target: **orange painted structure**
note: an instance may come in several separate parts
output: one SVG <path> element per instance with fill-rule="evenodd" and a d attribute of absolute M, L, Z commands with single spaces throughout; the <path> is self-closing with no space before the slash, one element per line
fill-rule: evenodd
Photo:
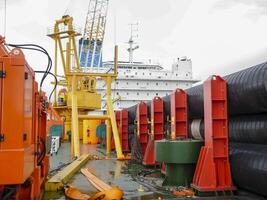
<path fill-rule="evenodd" d="M 149 137 L 149 127 L 148 118 L 149 120 L 148 113 L 148 107 L 146 103 L 144 102 L 140 102 L 137 106 L 136 114 L 137 128 L 137 133 L 142 150 L 143 154 L 145 153 Z"/>
<path fill-rule="evenodd" d="M 46 130 L 46 126 L 47 112 L 46 114 L 47 100 L 45 94 L 38 92 L 38 85 L 35 79 L 35 74 L 26 61 L 23 52 L 19 49 L 14 49 L 10 51 L 5 47 L 3 38 L 0 35 L 0 117 L 0 128 L 0 199 L 40 199 L 41 189 L 48 173 L 49 158 L 46 149 L 47 134 Z"/>
<path fill-rule="evenodd" d="M 227 100 L 227 85 L 225 80 L 218 76 L 212 76 L 204 82 L 204 106 L 205 146 L 202 147 L 198 160 L 197 167 L 194 175 L 192 187 L 201 192 L 222 191 L 231 191 L 235 189 L 232 182 L 228 153 L 228 123 Z"/>
<path fill-rule="evenodd" d="M 116 111 L 115 113 L 117 128 L 121 139 L 120 125 L 121 121 L 121 111 Z"/>
<path fill-rule="evenodd" d="M 151 138 L 150 138 L 144 155 L 143 164 L 146 165 L 151 166 L 156 165 L 158 164 L 155 159 L 155 155 L 154 146 L 155 140 L 160 140 L 164 138 L 164 103 L 162 98 L 158 97 L 154 97 L 154 98 L 151 103 Z"/>

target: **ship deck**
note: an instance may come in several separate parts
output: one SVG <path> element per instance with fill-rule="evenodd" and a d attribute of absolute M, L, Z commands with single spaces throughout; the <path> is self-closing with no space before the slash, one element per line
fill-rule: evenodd
<path fill-rule="evenodd" d="M 160 185 L 163 180 L 161 176 L 151 176 L 144 178 L 138 178 L 134 175 L 143 171 L 144 172 L 156 170 L 155 168 L 151 168 L 147 169 L 140 165 L 134 164 L 129 164 L 129 161 L 119 161 L 115 159 L 115 154 L 111 154 L 111 159 L 107 160 L 89 160 L 84 167 L 89 168 L 94 174 L 107 183 L 113 186 L 119 186 L 123 191 L 125 195 L 123 199 L 136 199 L 140 200 L 153 199 L 175 199 L 168 190 L 168 188 L 161 189 Z M 61 146 L 57 154 L 50 157 L 50 170 L 56 169 L 63 164 L 71 162 L 70 147 L 70 143 L 66 142 L 61 144 Z M 75 187 L 84 193 L 91 195 L 98 191 L 87 181 L 87 180 L 79 171 L 69 182 L 69 184 Z M 102 158 L 105 154 L 105 149 L 100 147 L 96 145 L 81 145 L 81 153 L 88 153 Z M 251 196 L 251 194 L 245 193 L 239 191 L 238 196 L 230 197 L 211 197 L 193 198 L 196 199 L 208 199 L 212 200 L 219 199 L 225 199 L 229 200 L 236 199 L 248 200 L 253 199 L 265 199 L 257 196 Z M 56 192 L 45 192 L 43 198 L 45 200 L 59 199 L 62 200 L 66 199 L 63 191 Z M 145 191 L 137 191 L 141 186 Z"/>
<path fill-rule="evenodd" d="M 89 168 L 94 174 L 107 183 L 111 185 L 118 186 L 123 190 L 125 195 L 125 199 L 154 199 L 162 196 L 155 193 L 144 187 L 145 191 L 143 192 L 138 192 L 137 190 L 140 186 L 140 184 L 133 180 L 130 174 L 126 174 L 122 173 L 126 167 L 128 161 L 119 161 L 115 159 L 115 155 L 111 155 L 112 158 L 108 160 L 89 160 L 87 164 L 83 167 Z M 61 146 L 57 154 L 50 157 L 50 170 L 56 169 L 58 167 L 63 164 L 71 162 L 70 148 L 70 144 L 65 142 Z M 88 194 L 93 194 L 97 191 L 87 180 L 81 173 L 77 173 L 70 181 L 69 184 L 77 188 L 82 192 Z M 105 149 L 100 148 L 96 145 L 81 145 L 81 152 L 102 157 L 104 156 Z M 43 198 L 44 200 L 57 199 L 65 199 L 64 193 L 61 191 L 57 192 L 45 192 Z"/>

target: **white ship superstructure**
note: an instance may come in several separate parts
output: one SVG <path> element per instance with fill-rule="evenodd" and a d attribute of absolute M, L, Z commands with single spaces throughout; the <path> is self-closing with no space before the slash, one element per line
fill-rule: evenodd
<path fill-rule="evenodd" d="M 192 72 L 192 63 L 190 59 L 184 57 L 182 58 L 178 58 L 176 62 L 172 66 L 172 70 L 164 70 L 160 65 L 154 64 L 146 64 L 139 62 L 119 62 L 118 77 L 114 82 L 112 86 L 113 94 L 113 98 L 118 100 L 114 104 L 115 110 L 129 107 L 135 104 L 140 101 L 146 101 L 151 100 L 154 96 L 158 96 L 162 97 L 171 93 L 174 89 L 178 88 L 185 89 L 190 87 L 198 80 L 193 79 Z M 105 95 L 104 82 L 101 80 L 97 82 L 97 88 L 99 92 L 101 92 L 103 98 L 103 102 L 102 106 L 104 110 L 106 106 L 104 103 Z M 104 62 L 105 69 L 113 68 L 114 62 L 110 61 L 111 62 Z"/>
<path fill-rule="evenodd" d="M 129 61 L 118 61 L 118 74 L 117 79 L 113 82 L 112 87 L 114 103 L 114 109 L 118 110 L 132 106 L 141 101 L 150 101 L 153 97 L 158 96 L 162 97 L 170 94 L 174 89 L 178 88 L 185 89 L 190 87 L 199 80 L 193 79 L 192 70 L 192 61 L 186 57 L 178 58 L 173 64 L 171 70 L 166 70 L 158 64 L 148 64 L 141 62 L 133 62 L 133 52 L 140 47 L 134 45 L 133 37 L 131 36 L 128 42 L 129 46 L 128 50 L 129 54 Z M 106 110 L 105 99 L 105 82 L 102 80 L 97 80 L 97 89 L 102 95 L 102 109 Z M 103 67 L 101 67 L 101 71 L 111 71 L 114 67 L 114 61 L 103 62 Z"/>

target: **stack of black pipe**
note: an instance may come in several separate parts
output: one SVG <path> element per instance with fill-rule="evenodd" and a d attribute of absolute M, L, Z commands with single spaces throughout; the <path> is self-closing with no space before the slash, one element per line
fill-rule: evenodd
<path fill-rule="evenodd" d="M 223 78 L 227 81 L 228 101 L 229 127 L 229 134 L 230 146 L 229 150 L 232 175 L 234 183 L 237 187 L 251 191 L 262 195 L 267 196 L 267 113 L 267 62 L 266 62 L 229 75 L 224 77 Z M 201 120 L 198 131 L 204 139 L 204 124 L 203 120 L 204 114 L 203 89 L 203 85 L 199 85 L 186 90 L 188 97 L 188 104 L 189 108 L 188 115 L 190 121 Z M 164 104 L 164 110 L 165 118 L 170 115 L 170 96 L 166 96 L 163 98 Z M 136 106 L 129 108 L 129 121 L 135 119 Z M 191 124 L 189 124 L 189 130 L 191 130 Z"/>
<path fill-rule="evenodd" d="M 129 124 L 135 124 L 136 117 L 136 113 L 137 105 L 133 105 L 135 106 L 132 106 L 128 108 L 127 107 L 128 113 L 128 120 Z"/>
<path fill-rule="evenodd" d="M 230 146 L 229 150 L 232 175 L 235 185 L 239 187 L 262 195 L 267 196 L 267 113 L 267 63 L 263 63 L 249 68 L 224 77 L 227 82 L 228 100 L 229 128 L 229 134 Z M 203 85 L 200 85 L 187 90 L 189 107 L 189 114 L 190 120 L 198 119 L 202 119 L 199 129 L 200 133 L 204 139 L 204 125 L 203 118 L 204 114 L 203 109 Z"/>
<path fill-rule="evenodd" d="M 136 116 L 137 104 L 133 106 L 128 108 L 128 121 L 129 127 L 128 125 L 129 141 L 129 147 L 131 151 L 131 160 L 136 162 L 138 163 L 142 163 L 143 159 L 143 154 L 141 144 L 140 144 L 138 139 L 137 132 Z"/>

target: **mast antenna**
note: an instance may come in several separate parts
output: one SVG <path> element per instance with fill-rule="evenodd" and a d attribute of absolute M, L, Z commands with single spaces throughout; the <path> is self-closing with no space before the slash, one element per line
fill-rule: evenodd
<path fill-rule="evenodd" d="M 138 27 L 139 23 L 137 22 L 138 23 L 133 23 L 129 24 L 131 28 L 130 31 L 131 31 L 130 33 L 130 37 L 128 42 L 129 46 L 130 47 L 126 50 L 129 52 L 129 63 L 131 63 L 132 65 L 133 61 L 133 52 L 140 47 L 139 46 L 139 45 L 134 46 L 134 44 L 135 44 L 137 43 L 133 40 L 136 38 L 138 38 Z"/>

